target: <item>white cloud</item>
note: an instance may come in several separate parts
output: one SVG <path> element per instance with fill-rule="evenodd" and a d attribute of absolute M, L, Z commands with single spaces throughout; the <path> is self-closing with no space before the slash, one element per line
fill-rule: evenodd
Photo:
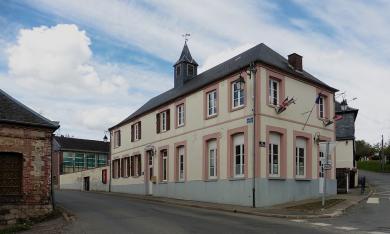
<path fill-rule="evenodd" d="M 150 93 L 159 93 L 171 87 L 171 79 L 155 72 L 146 70 L 135 66 L 122 64 L 102 63 L 92 59 L 93 54 L 90 48 L 91 42 L 88 36 L 75 25 L 62 24 L 51 27 L 42 26 L 29 29 L 21 29 L 16 42 L 9 45 L 6 53 L 8 62 L 8 74 L 0 74 L 0 86 L 6 91 L 17 97 L 37 111 L 51 119 L 60 121 L 61 127 L 61 133 L 73 135 L 77 137 L 87 137 L 97 139 L 101 137 L 103 131 L 117 123 L 145 102 L 150 97 Z M 155 84 L 161 82 L 160 86 Z"/>
<path fill-rule="evenodd" d="M 354 104 L 360 110 L 357 122 L 357 137 L 367 139 L 372 142 L 377 141 L 381 132 L 390 137 L 390 109 L 380 104 L 390 98 L 387 88 L 390 84 L 389 78 L 390 48 L 390 32 L 388 28 L 390 5 L 383 0 L 372 3 L 349 1 L 317 1 L 295 0 L 300 9 L 310 15 L 311 19 L 295 16 L 290 18 L 286 13 L 282 15 L 278 5 L 272 2 L 244 1 L 157 1 L 130 2 L 114 0 L 110 1 L 42 0 L 31 0 L 31 6 L 67 19 L 71 19 L 94 29 L 119 43 L 129 44 L 172 63 L 176 60 L 180 52 L 183 41 L 180 35 L 186 32 L 191 33 L 190 48 L 193 56 L 204 70 L 244 50 L 249 46 L 263 42 L 284 56 L 294 51 L 304 56 L 305 69 L 336 88 L 347 92 L 348 97 L 359 97 Z M 159 74 L 139 74 L 146 84 L 138 88 L 140 96 L 146 88 L 151 95 L 157 90 L 147 89 L 151 83 L 159 82 Z M 147 69 L 137 66 L 120 66 L 119 68 L 112 64 L 103 64 L 103 68 L 123 76 L 118 70 L 138 71 Z M 85 66 L 94 68 L 97 73 L 98 81 L 102 82 L 99 67 L 87 62 Z M 125 78 L 131 85 L 136 77 L 131 76 Z M 100 83 L 92 80 L 90 86 L 98 88 Z M 299 29 L 286 27 L 287 23 L 295 25 Z M 96 78 L 90 69 L 85 72 Z M 116 87 L 113 81 L 113 87 L 104 92 L 109 92 Z M 163 86 L 169 78 L 163 77 Z M 112 82 L 110 77 L 106 82 Z M 169 88 L 165 85 L 162 89 Z"/>

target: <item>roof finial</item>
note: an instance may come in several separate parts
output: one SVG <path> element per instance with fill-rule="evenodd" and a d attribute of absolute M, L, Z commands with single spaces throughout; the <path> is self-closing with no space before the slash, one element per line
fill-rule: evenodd
<path fill-rule="evenodd" d="M 184 37 L 185 41 L 185 45 L 189 39 L 190 35 L 189 33 L 186 33 L 181 36 Z"/>

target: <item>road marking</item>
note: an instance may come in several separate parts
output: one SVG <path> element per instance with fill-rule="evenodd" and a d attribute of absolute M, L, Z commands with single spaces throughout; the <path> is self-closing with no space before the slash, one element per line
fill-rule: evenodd
<path fill-rule="evenodd" d="M 373 232 L 367 232 L 370 234 L 387 234 L 389 233 L 375 231 Z"/>
<path fill-rule="evenodd" d="M 358 228 L 343 226 L 339 227 L 334 227 L 337 229 L 349 231 L 355 230 Z"/>
<path fill-rule="evenodd" d="M 325 227 L 327 226 L 331 226 L 331 224 L 323 223 L 310 223 L 313 225 Z"/>
<path fill-rule="evenodd" d="M 297 219 L 293 219 L 295 220 L 290 220 L 290 221 L 299 223 L 303 223 L 307 222 L 307 220 Z"/>
<path fill-rule="evenodd" d="M 368 198 L 367 203 L 370 204 L 379 204 L 379 198 Z"/>

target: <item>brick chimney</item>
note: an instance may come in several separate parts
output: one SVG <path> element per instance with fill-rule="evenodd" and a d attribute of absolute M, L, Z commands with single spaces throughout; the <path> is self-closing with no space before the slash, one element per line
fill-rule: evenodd
<path fill-rule="evenodd" d="M 301 71 L 303 70 L 302 61 L 302 56 L 296 53 L 291 53 L 293 54 L 288 55 L 288 63 L 296 70 Z"/>

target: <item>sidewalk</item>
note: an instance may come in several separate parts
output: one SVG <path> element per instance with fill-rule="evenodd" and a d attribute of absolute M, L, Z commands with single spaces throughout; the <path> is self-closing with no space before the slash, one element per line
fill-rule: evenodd
<path fill-rule="evenodd" d="M 371 196 L 372 190 L 368 191 L 363 195 L 360 194 L 360 189 L 356 188 L 351 190 L 349 194 L 340 194 L 327 197 L 326 201 L 336 203 L 333 205 L 324 209 L 319 206 L 321 200 L 320 198 L 295 202 L 292 202 L 266 208 L 255 208 L 243 206 L 194 201 L 177 199 L 162 197 L 117 193 L 99 192 L 97 193 L 113 194 L 128 197 L 134 199 L 147 200 L 147 201 L 163 203 L 174 205 L 192 207 L 213 210 L 246 214 L 259 216 L 283 218 L 299 219 L 326 218 L 335 217 L 342 214 L 349 208 L 357 204 Z"/>

